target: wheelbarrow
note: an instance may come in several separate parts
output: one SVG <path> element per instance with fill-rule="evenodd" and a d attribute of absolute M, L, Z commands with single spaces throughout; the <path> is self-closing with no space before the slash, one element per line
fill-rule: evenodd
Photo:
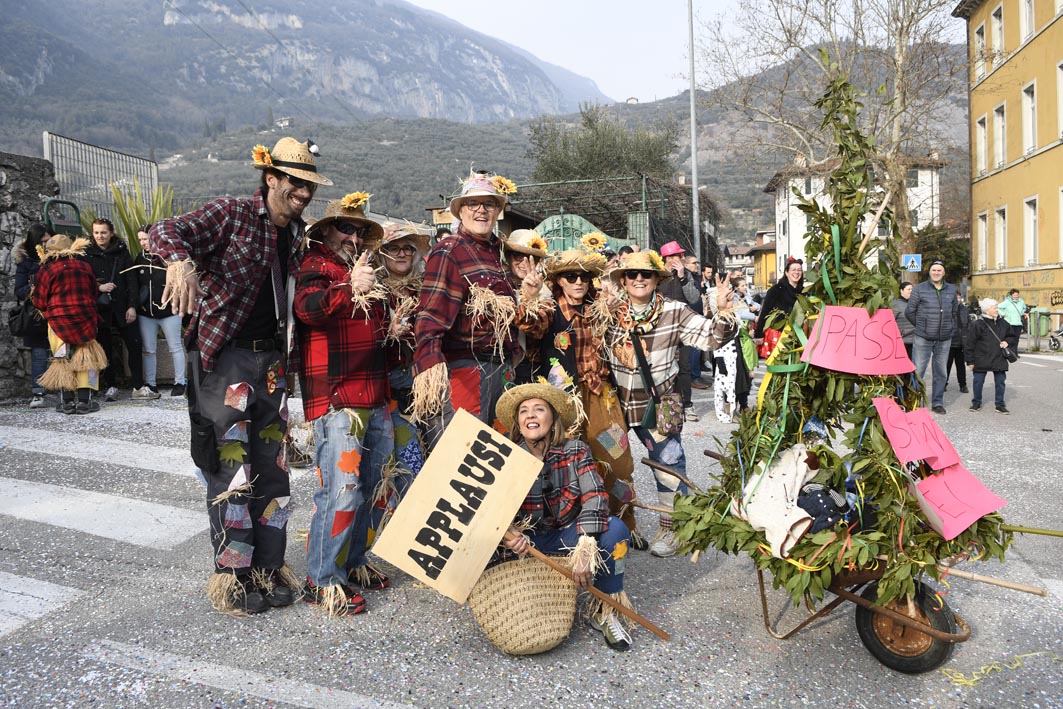
<path fill-rule="evenodd" d="M 827 590 L 836 597 L 817 609 L 807 595 L 805 601 L 809 615 L 794 627 L 782 633 L 771 620 L 763 571 L 757 568 L 757 578 L 765 629 L 775 638 L 785 640 L 831 612 L 847 600 L 856 604 L 855 621 L 860 641 L 879 662 L 896 671 L 911 674 L 925 673 L 938 668 L 949 659 L 956 643 L 968 640 L 972 631 L 963 618 L 953 612 L 945 601 L 923 582 L 916 581 L 916 592 L 910 600 L 898 599 L 882 605 L 875 604 L 878 582 L 885 569 L 864 568 L 836 574 Z M 1035 594 L 1048 595 L 1045 589 L 1011 583 L 956 570 L 949 570 L 951 575 Z M 693 490 L 699 488 L 674 468 L 643 457 L 642 464 L 675 476 Z M 720 460 L 719 454 L 706 450 L 705 455 Z M 640 506 L 667 512 L 638 502 Z M 695 552 L 691 560 L 696 562 L 699 552 Z"/>

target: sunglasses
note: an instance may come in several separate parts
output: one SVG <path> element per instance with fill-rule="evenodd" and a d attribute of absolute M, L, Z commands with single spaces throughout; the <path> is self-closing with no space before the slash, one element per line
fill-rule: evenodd
<path fill-rule="evenodd" d="M 284 173 L 285 177 L 291 186 L 296 189 L 307 189 L 312 194 L 317 190 L 318 184 Z"/>
<path fill-rule="evenodd" d="M 405 244 L 403 245 L 389 245 L 381 248 L 382 253 L 393 256 L 406 255 L 412 255 L 417 252 L 417 248 L 413 245 Z"/>
<path fill-rule="evenodd" d="M 338 222 L 333 226 L 340 232 L 345 235 L 349 236 L 357 234 L 359 236 L 364 237 L 369 231 L 368 227 L 350 222 Z"/>
<path fill-rule="evenodd" d="M 518 252 L 511 252 L 507 255 L 513 262 L 530 261 L 534 264 L 538 262 L 538 258 L 530 254 L 525 254 Z"/>
<path fill-rule="evenodd" d="M 625 277 L 628 279 L 633 280 L 640 278 L 648 280 L 652 277 L 657 275 L 656 271 L 651 270 L 633 269 L 628 269 L 623 272 Z"/>
<path fill-rule="evenodd" d="M 589 283 L 593 280 L 593 276 L 589 273 L 583 272 L 566 272 L 561 274 L 560 273 L 560 278 L 570 283 L 575 283 L 579 281 Z"/>

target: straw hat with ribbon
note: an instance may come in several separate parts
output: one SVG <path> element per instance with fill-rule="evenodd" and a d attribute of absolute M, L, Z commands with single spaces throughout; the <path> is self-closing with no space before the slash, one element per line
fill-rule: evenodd
<path fill-rule="evenodd" d="M 364 207 L 371 195 L 365 192 L 353 192 L 340 199 L 330 201 L 326 207 L 325 216 L 313 223 L 307 231 L 306 235 L 308 239 L 316 238 L 325 228 L 338 221 L 352 222 L 366 227 L 370 230 L 365 240 L 375 242 L 381 240 L 384 234 L 384 229 L 380 224 L 366 217 L 364 213 Z"/>
<path fill-rule="evenodd" d="M 516 417 L 517 411 L 521 403 L 529 399 L 536 398 L 544 400 L 553 408 L 560 420 L 563 429 L 567 431 L 576 420 L 577 409 L 572 395 L 561 389 L 545 383 L 531 383 L 516 386 L 505 391 L 497 403 L 495 411 L 496 417 L 508 430 L 514 431 L 518 429 Z"/>
<path fill-rule="evenodd" d="M 333 185 L 332 181 L 318 173 L 314 157 L 318 153 L 316 144 L 309 140 L 302 142 L 288 136 L 277 141 L 272 151 L 261 145 L 255 145 L 252 151 L 253 167 L 260 170 L 272 169 L 319 185 L 328 186 Z"/>
<path fill-rule="evenodd" d="M 473 173 L 463 182 L 461 193 L 452 199 L 450 205 L 450 212 L 456 217 L 460 216 L 460 208 L 465 200 L 477 197 L 493 197 L 499 205 L 500 210 L 504 208 L 507 202 L 507 195 L 515 194 L 517 190 L 513 182 L 499 175 L 492 176 L 486 173 Z"/>
<path fill-rule="evenodd" d="M 619 263 L 609 274 L 611 280 L 619 286 L 623 275 L 626 270 L 641 270 L 654 271 L 662 282 L 672 277 L 672 272 L 667 268 L 657 252 L 650 250 L 644 250 L 621 256 Z"/>
<path fill-rule="evenodd" d="M 536 231 L 529 229 L 519 229 L 510 233 L 503 243 L 504 250 L 508 251 L 512 251 L 537 257 L 541 259 L 547 257 L 547 242 Z"/>

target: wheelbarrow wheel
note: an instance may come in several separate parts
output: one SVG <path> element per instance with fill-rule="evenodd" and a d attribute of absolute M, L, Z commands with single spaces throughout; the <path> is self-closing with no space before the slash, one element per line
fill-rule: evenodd
<path fill-rule="evenodd" d="M 857 605 L 855 621 L 860 639 L 871 654 L 884 665 L 894 670 L 909 674 L 925 673 L 935 669 L 947 661 L 953 652 L 954 644 L 937 639 L 927 634 L 901 624 L 886 616 Z M 951 610 L 943 600 L 938 602 L 925 584 L 916 581 L 916 592 L 914 600 L 915 612 L 914 620 L 927 624 L 934 629 L 949 633 L 957 633 L 957 623 Z M 885 607 L 905 615 L 910 615 L 908 603 L 904 598 L 887 603 Z M 871 582 L 861 595 L 866 599 L 874 601 L 877 595 L 877 582 Z"/>

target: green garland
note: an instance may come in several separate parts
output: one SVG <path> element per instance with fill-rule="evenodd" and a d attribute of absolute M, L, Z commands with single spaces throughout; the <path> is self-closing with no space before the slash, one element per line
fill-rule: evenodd
<path fill-rule="evenodd" d="M 915 498 L 909 493 L 907 479 L 884 431 L 871 399 L 894 396 L 907 411 L 922 405 L 921 386 L 915 376 L 859 376 L 800 364 L 800 349 L 811 322 L 825 304 L 866 308 L 869 314 L 889 306 L 898 291 L 898 258 L 893 239 L 869 238 L 865 244 L 860 218 L 874 211 L 873 143 L 858 128 L 857 117 L 861 106 L 844 77 L 833 80 L 816 106 L 825 113 L 823 128 L 831 130 L 839 149 L 839 166 L 828 178 L 831 209 L 823 209 L 794 190 L 807 221 L 806 250 L 811 265 L 806 277 L 810 283 L 787 320 L 759 411 L 745 414 L 723 451 L 722 472 L 717 484 L 703 493 L 677 497 L 673 516 L 677 541 L 685 554 L 711 547 L 726 554 L 750 554 L 759 569 L 770 571 L 775 588 L 785 588 L 796 605 L 808 596 L 820 601 L 835 575 L 847 570 L 878 568 L 884 572 L 878 586 L 878 604 L 915 594 L 915 581 L 924 574 L 939 578 L 938 561 L 953 558 L 1002 559 L 1013 538 L 998 514 L 987 515 L 950 542 L 928 526 Z M 732 501 L 740 498 L 748 478 L 772 463 L 777 453 L 802 440 L 802 426 L 814 415 L 829 427 L 829 440 L 811 447 L 821 459 L 816 481 L 841 491 L 850 470 L 859 478 L 863 500 L 877 509 L 877 527 L 853 533 L 843 524 L 803 537 L 785 560 L 770 556 L 764 534 L 729 512 Z M 931 473 L 924 465 L 916 473 L 917 477 Z"/>

